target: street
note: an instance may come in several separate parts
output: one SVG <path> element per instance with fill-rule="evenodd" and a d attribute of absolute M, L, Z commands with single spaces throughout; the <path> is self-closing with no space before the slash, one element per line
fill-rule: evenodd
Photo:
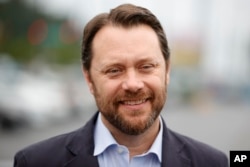
<path fill-rule="evenodd" d="M 224 152 L 229 156 L 229 150 L 250 150 L 250 133 L 249 129 L 250 125 L 250 111 L 248 106 L 215 106 L 217 105 L 206 108 L 201 108 L 200 106 L 190 107 L 185 106 L 165 108 L 162 115 L 169 128 L 183 134 L 208 144 Z M 90 112 L 84 112 L 81 116 L 69 118 L 68 120 L 57 123 L 50 124 L 43 127 L 19 129 L 18 130 L 6 132 L 0 130 L 0 167 L 8 167 L 13 166 L 13 158 L 15 153 L 20 149 L 38 141 L 63 133 L 79 128 L 94 114 Z"/>

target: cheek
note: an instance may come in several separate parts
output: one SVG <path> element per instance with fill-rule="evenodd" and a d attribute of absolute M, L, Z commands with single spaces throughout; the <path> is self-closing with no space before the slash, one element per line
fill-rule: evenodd
<path fill-rule="evenodd" d="M 109 99 L 113 97 L 114 95 L 115 97 L 116 92 L 119 88 L 119 84 L 115 81 L 101 80 L 97 80 L 99 79 L 95 80 L 94 84 L 93 85 L 93 91 L 94 95 L 98 95 L 100 97 L 105 98 L 109 98 Z"/>
<path fill-rule="evenodd" d="M 151 84 L 155 89 L 159 89 L 166 86 L 168 81 L 167 76 L 168 75 L 164 72 L 160 73 L 159 73 L 156 75 L 151 79 Z"/>
<path fill-rule="evenodd" d="M 165 77 L 163 78 L 158 79 L 158 82 L 156 79 L 155 82 L 153 84 L 154 90 L 157 91 L 162 91 L 162 89 L 166 87 L 166 78 Z"/>

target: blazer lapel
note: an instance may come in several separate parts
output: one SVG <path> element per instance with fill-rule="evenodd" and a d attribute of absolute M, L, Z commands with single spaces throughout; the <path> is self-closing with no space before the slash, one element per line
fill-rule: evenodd
<path fill-rule="evenodd" d="M 64 167 L 83 167 L 81 166 L 88 167 L 99 167 L 97 157 L 93 156 L 94 148 L 94 138 L 93 136 L 94 128 L 97 117 L 98 114 L 96 113 L 90 121 L 82 128 L 77 131 L 73 138 L 69 142 L 66 146 L 66 148 L 73 156 L 69 158 L 69 160 L 65 163 Z"/>
<path fill-rule="evenodd" d="M 191 163 L 190 159 L 185 156 L 182 152 L 182 148 L 184 147 L 184 143 L 179 142 L 173 135 L 172 133 L 167 127 L 164 121 L 163 122 L 163 135 L 162 154 L 162 167 L 191 167 Z"/>

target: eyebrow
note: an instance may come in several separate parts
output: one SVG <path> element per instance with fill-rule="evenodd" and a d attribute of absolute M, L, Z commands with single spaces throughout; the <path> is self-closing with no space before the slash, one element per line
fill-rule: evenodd
<path fill-rule="evenodd" d="M 95 70 L 100 71 L 104 71 L 102 70 L 108 67 L 117 66 L 124 66 L 123 60 L 118 59 L 120 58 L 115 59 L 117 58 L 113 59 L 110 62 L 110 59 L 107 63 L 107 61 L 103 62 L 100 63 L 98 67 L 93 67 Z M 139 58 L 136 60 L 135 61 L 136 66 L 138 64 L 140 64 L 150 62 L 156 65 L 161 63 L 160 62 L 156 57 L 141 57 L 143 58 Z"/>

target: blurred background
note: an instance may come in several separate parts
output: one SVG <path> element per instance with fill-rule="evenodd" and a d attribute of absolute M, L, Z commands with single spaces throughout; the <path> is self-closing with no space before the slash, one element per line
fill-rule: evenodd
<path fill-rule="evenodd" d="M 112 8 L 122 3 L 132 3 L 146 7 L 152 11 L 159 19 L 164 27 L 168 38 L 171 51 L 171 81 L 169 87 L 167 103 L 162 114 L 168 126 L 172 129 L 218 148 L 229 155 L 229 150 L 250 150 L 250 39 L 250 0 L 212 0 L 208 1 L 192 0 L 169 0 L 161 1 L 139 0 L 110 0 L 100 1 L 94 0 L 90 1 L 84 0 L 0 0 L 0 167 L 12 166 L 14 154 L 20 149 L 35 142 L 81 127 L 93 114 L 96 110 L 95 103 L 82 76 L 80 57 L 82 31 L 84 26 L 92 17 L 101 12 L 107 12 Z"/>

